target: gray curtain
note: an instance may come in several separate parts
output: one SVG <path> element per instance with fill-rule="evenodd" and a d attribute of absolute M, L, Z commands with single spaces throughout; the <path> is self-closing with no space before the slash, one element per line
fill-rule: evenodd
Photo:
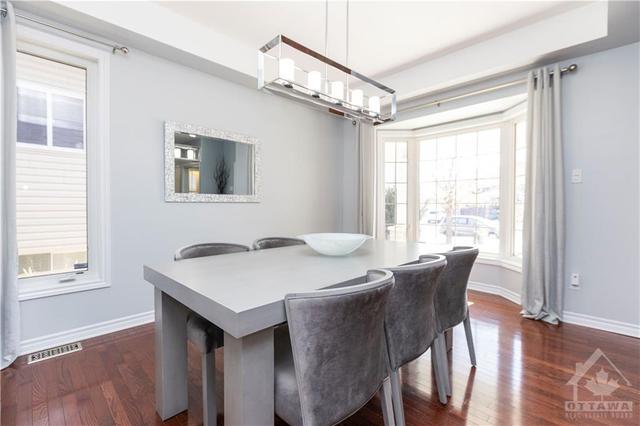
<path fill-rule="evenodd" d="M 16 52 L 16 26 L 14 10 L 11 3 L 2 4 L 7 10 L 6 16 L 1 19 L 0 43 L 2 51 L 0 69 L 2 84 L 0 88 L 1 94 L 0 133 L 2 137 L 0 144 L 0 186 L 2 193 L 0 200 L 0 231 L 2 244 L 0 246 L 0 274 L 2 281 L 0 296 L 0 307 L 1 311 L 0 320 L 0 341 L 1 369 L 13 363 L 19 353 L 20 314 L 19 309 L 17 279 L 16 205 L 15 157 L 16 153 L 17 125 Z"/>
<path fill-rule="evenodd" d="M 358 193 L 357 220 L 358 232 L 363 234 L 374 235 L 375 229 L 375 199 L 375 133 L 372 125 L 368 123 L 359 122 L 357 126 L 358 134 Z"/>
<path fill-rule="evenodd" d="M 529 73 L 528 81 L 527 153 L 523 251 L 523 283 L 522 298 L 523 316 L 555 324 L 562 319 L 564 276 L 564 240 L 565 236 L 564 213 L 564 177 L 561 130 L 561 71 L 556 65 L 552 77 L 546 68 Z"/>

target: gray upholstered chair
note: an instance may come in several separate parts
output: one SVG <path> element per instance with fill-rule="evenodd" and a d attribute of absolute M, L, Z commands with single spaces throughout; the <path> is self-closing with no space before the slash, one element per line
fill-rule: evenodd
<path fill-rule="evenodd" d="M 288 324 L 275 329 L 275 410 L 277 415 L 291 425 L 333 425 L 349 417 L 363 406 L 380 390 L 385 424 L 389 426 L 391 409 L 388 385 L 383 385 L 386 377 L 384 331 L 384 316 L 388 297 L 393 284 L 393 277 L 390 271 L 372 270 L 357 284 L 351 280 L 349 286 L 299 294 L 290 294 L 285 297 L 285 306 Z"/>
<path fill-rule="evenodd" d="M 448 376 L 444 340 L 444 336 L 439 332 L 435 308 L 435 296 L 440 276 L 446 266 L 445 257 L 440 255 L 421 256 L 419 261 L 387 269 L 394 273 L 395 284 L 389 297 L 385 319 L 385 331 L 388 355 L 389 376 L 391 383 L 396 426 L 404 426 L 404 415 L 399 377 L 399 368 L 421 356 L 430 348 L 440 403 L 447 404 L 447 397 L 444 379 Z"/>
<path fill-rule="evenodd" d="M 244 245 L 228 243 L 200 243 L 183 247 L 176 251 L 174 256 L 174 260 L 180 260 L 194 258 L 239 252 L 249 251 L 251 249 Z"/>
<path fill-rule="evenodd" d="M 296 238 L 286 237 L 265 237 L 257 240 L 253 242 L 253 249 L 256 250 L 268 249 L 306 244 L 304 240 Z"/>
<path fill-rule="evenodd" d="M 202 362 L 203 421 L 204 426 L 216 425 L 217 413 L 215 386 L 215 349 L 223 346 L 223 331 L 207 320 L 194 312 L 189 312 L 187 319 L 187 337 L 197 348 L 201 354 Z M 227 243 L 204 243 L 184 247 L 178 250 L 174 256 L 174 260 L 180 260 L 201 257 L 249 251 L 249 247 L 243 245 Z"/>
<path fill-rule="evenodd" d="M 442 253 L 447 259 L 447 265 L 441 276 L 436 296 L 436 311 L 440 329 L 442 333 L 463 322 L 471 364 L 476 366 L 476 360 L 467 300 L 467 287 L 471 270 L 479 252 L 475 247 L 457 246 L 448 252 Z"/>

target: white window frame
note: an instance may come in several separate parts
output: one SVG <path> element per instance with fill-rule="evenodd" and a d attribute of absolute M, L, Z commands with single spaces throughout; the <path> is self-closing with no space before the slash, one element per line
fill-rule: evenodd
<path fill-rule="evenodd" d="M 521 273 L 522 258 L 512 256 L 514 237 L 513 227 L 514 217 L 515 175 L 515 124 L 525 119 L 526 107 L 524 103 L 504 112 L 416 130 L 390 130 L 378 129 L 376 133 L 377 149 L 377 169 L 376 190 L 377 200 L 384 200 L 384 143 L 407 141 L 408 163 L 408 186 L 407 241 L 417 241 L 419 236 L 419 141 L 429 138 L 452 135 L 467 131 L 478 131 L 486 129 L 500 127 L 501 132 L 500 208 L 500 248 L 497 254 L 480 253 L 478 262 L 503 267 Z M 376 207 L 378 220 L 376 226 L 377 235 L 381 238 L 385 237 L 384 202 L 378 202 Z"/>
<path fill-rule="evenodd" d="M 109 193 L 109 69 L 110 53 L 84 44 L 24 25 L 18 25 L 17 48 L 21 51 L 87 69 L 87 83 L 85 133 L 85 149 L 87 161 L 87 227 L 88 271 L 81 273 L 66 273 L 19 278 L 19 301 L 27 300 L 101 288 L 109 287 L 111 283 Z M 39 146 L 43 149 L 79 150 L 71 148 Z M 20 144 L 32 148 L 35 144 Z"/>

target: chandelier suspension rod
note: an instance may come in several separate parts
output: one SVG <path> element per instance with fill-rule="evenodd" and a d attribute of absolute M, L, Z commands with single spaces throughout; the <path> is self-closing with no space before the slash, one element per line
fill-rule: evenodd
<path fill-rule="evenodd" d="M 328 15 L 329 7 L 329 0 L 325 0 L 325 37 L 324 56 L 328 58 L 328 23 L 329 19 Z M 329 78 L 328 73 L 328 64 L 325 63 L 325 80 L 326 90 L 328 91 Z"/>
<path fill-rule="evenodd" d="M 347 0 L 346 3 L 346 20 L 345 18 L 346 24 L 346 47 L 345 64 L 348 68 L 349 66 L 349 35 L 350 31 L 349 22 L 349 14 L 350 4 L 349 0 Z M 346 87 L 346 91 L 348 97 L 349 89 L 349 75 L 345 73 Z"/>

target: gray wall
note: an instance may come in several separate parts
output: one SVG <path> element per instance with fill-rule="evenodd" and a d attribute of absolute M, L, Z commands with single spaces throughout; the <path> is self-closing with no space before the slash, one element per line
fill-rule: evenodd
<path fill-rule="evenodd" d="M 577 291 L 565 288 L 565 310 L 640 325 L 639 224 L 639 74 L 639 43 L 622 47 L 574 59 L 580 68 L 576 74 L 563 79 L 563 112 L 564 126 L 565 182 L 570 182 L 571 168 L 583 169 L 583 184 L 566 184 L 566 217 L 567 235 L 566 256 L 567 286 L 570 272 L 579 272 L 582 278 L 582 289 Z"/>
<path fill-rule="evenodd" d="M 116 55 L 111 57 L 110 106 L 111 225 L 112 285 L 108 288 L 21 302 L 23 340 L 152 310 L 152 287 L 142 280 L 142 263 L 170 260 L 176 248 L 190 243 L 206 241 L 226 241 L 248 244 L 258 237 L 339 230 L 340 225 L 343 119 L 306 108 L 297 103 L 228 82 L 174 63 L 133 50 L 127 57 Z M 257 204 L 188 204 L 164 202 L 163 120 L 173 120 L 253 135 L 262 141 L 262 202 Z"/>

